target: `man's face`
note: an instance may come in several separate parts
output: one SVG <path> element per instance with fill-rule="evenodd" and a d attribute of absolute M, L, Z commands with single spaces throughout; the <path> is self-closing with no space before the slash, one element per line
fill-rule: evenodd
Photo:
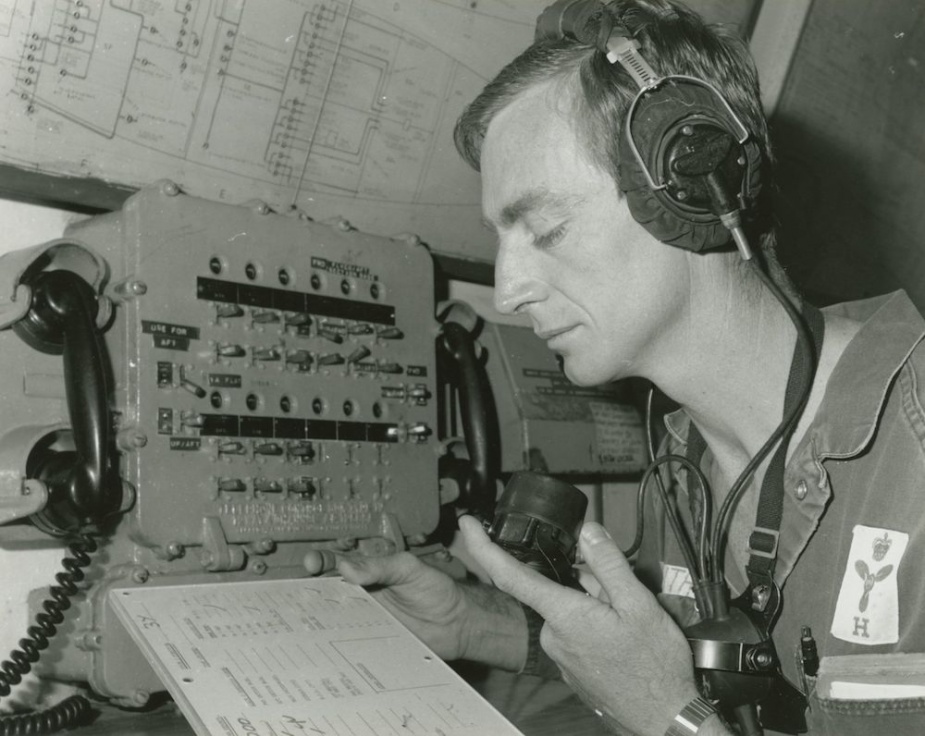
<path fill-rule="evenodd" d="M 565 374 L 577 385 L 594 385 L 622 377 L 650 375 L 651 362 L 664 358 L 662 348 L 675 323 L 687 276 L 682 252 L 658 242 L 634 221 L 611 176 L 589 162 L 567 121 L 569 109 L 557 87 L 546 84 L 530 90 L 496 115 L 488 129 L 481 155 L 483 213 L 487 222 L 497 231 L 499 243 L 495 269 L 495 307 L 502 313 L 526 313 L 533 322 L 534 331 L 563 359 Z"/>

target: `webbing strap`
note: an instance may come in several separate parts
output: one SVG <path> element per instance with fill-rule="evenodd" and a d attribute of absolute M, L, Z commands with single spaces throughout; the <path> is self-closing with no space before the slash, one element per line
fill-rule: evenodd
<path fill-rule="evenodd" d="M 782 439 L 770 462 L 762 484 L 754 528 L 749 539 L 750 558 L 746 568 L 750 583 L 754 586 L 760 584 L 771 585 L 776 564 L 780 529 L 782 523 L 786 459 L 790 441 L 798 423 L 796 420 Z M 813 353 L 808 362 L 798 343 L 795 349 L 785 394 L 784 409 L 785 415 L 794 409 L 813 379 L 815 362 L 820 354 L 824 333 L 824 320 L 820 311 L 804 303 L 802 314 L 810 331 L 813 343 Z"/>
<path fill-rule="evenodd" d="M 790 440 L 798 422 L 794 421 L 792 425 L 782 438 L 770 462 L 761 487 L 754 527 L 749 538 L 750 557 L 746 569 L 750 583 L 754 586 L 771 584 L 777 557 L 780 528 L 782 523 L 786 458 Z M 810 305 L 803 303 L 802 314 L 811 334 L 814 348 L 812 359 L 807 362 L 799 341 L 795 347 L 784 398 L 784 417 L 793 411 L 813 377 L 815 361 L 820 353 L 824 335 L 824 320 L 820 311 Z M 691 422 L 687 442 L 687 459 L 699 466 L 706 448 L 706 443 L 696 426 Z M 719 565 L 722 561 L 715 560 L 714 564 Z"/>

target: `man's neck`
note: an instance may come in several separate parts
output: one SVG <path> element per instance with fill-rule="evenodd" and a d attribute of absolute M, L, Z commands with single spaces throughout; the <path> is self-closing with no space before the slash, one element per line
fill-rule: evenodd
<path fill-rule="evenodd" d="M 782 418 L 784 396 L 796 339 L 796 331 L 786 313 L 770 293 L 759 297 L 730 299 L 720 306 L 714 303 L 691 309 L 690 325 L 683 328 L 679 361 L 663 364 L 656 369 L 663 375 L 654 379 L 656 384 L 682 406 L 697 426 L 720 465 L 741 468 L 757 452 L 774 430 Z"/>
<path fill-rule="evenodd" d="M 783 417 L 785 392 L 797 339 L 796 330 L 787 314 L 769 292 L 759 297 L 741 298 L 735 306 L 730 299 L 721 316 L 701 325 L 693 324 L 686 330 L 692 341 L 681 354 L 685 356 L 683 364 L 665 364 L 661 372 L 665 376 L 653 379 L 659 387 L 683 406 L 705 439 L 713 457 L 715 474 L 730 481 L 736 477 L 772 434 Z M 840 355 L 859 327 L 856 323 L 830 318 L 826 323 L 826 335 L 809 400 L 790 444 L 791 451 L 806 431 L 822 399 L 828 379 Z M 711 314 L 719 314 L 714 303 Z"/>

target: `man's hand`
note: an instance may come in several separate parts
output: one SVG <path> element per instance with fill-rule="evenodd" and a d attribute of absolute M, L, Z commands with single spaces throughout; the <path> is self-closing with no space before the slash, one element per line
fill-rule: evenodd
<path fill-rule="evenodd" d="M 439 656 L 445 660 L 468 659 L 511 670 L 518 670 L 525 660 L 527 635 L 525 615 L 517 601 L 495 589 L 482 584 L 458 581 L 407 552 L 383 557 L 337 556 L 336 568 L 346 581 L 367 587 L 374 598 L 378 601 Z M 313 573 L 320 571 L 322 565 L 314 557 L 321 553 L 310 553 L 306 557 L 306 568 Z"/>
<path fill-rule="evenodd" d="M 635 577 L 625 557 L 600 524 L 586 523 L 580 537 L 580 553 L 603 590 L 600 599 L 556 584 L 512 558 L 490 541 L 477 520 L 464 517 L 459 522 L 469 550 L 498 586 L 538 612 L 545 620 L 540 641 L 544 649 L 561 668 L 564 678 L 583 700 L 619 728 L 643 735 L 662 736 L 677 713 L 698 693 L 695 685 L 691 651 L 684 635 L 645 587 Z"/>

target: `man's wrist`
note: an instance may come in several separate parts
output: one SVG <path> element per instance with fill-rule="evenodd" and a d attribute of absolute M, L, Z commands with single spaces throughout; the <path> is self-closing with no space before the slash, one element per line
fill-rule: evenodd
<path fill-rule="evenodd" d="M 706 700 L 699 696 L 694 698 L 685 705 L 674 718 L 665 732 L 665 736 L 696 736 L 703 733 L 702 728 L 707 720 L 716 714 L 716 709 Z"/>
<path fill-rule="evenodd" d="M 698 695 L 685 704 L 674 718 L 666 731 L 664 736 L 730 736 L 731 732 L 726 726 L 716 707 Z"/>
<path fill-rule="evenodd" d="M 462 638 L 462 658 L 514 672 L 521 670 L 527 657 L 528 630 L 526 617 L 520 603 L 514 598 L 491 586 L 476 583 L 462 585 L 462 594 L 466 597 L 467 613 L 465 617 Z"/>
<path fill-rule="evenodd" d="M 697 736 L 731 736 L 732 733 L 726 725 L 724 721 L 718 713 L 714 713 L 703 724 Z"/>

